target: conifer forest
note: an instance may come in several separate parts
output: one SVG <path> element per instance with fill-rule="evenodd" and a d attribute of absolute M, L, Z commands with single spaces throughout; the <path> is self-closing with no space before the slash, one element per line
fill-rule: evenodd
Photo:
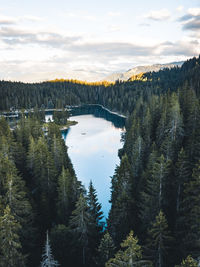
<path fill-rule="evenodd" d="M 181 67 L 168 68 L 155 72 L 149 72 L 134 76 L 127 81 L 87 83 L 76 80 L 68 80 L 60 79 L 37 83 L 27 83 L 0 80 L 0 247 L 0 267 L 51 267 L 55 266 L 68 267 L 131 267 L 135 266 L 148 267 L 200 267 L 200 56 L 185 61 Z M 122 136 L 123 146 L 118 153 L 120 160 L 111 178 L 110 199 L 111 207 L 106 222 L 102 222 L 103 214 L 101 204 L 98 200 L 97 193 L 92 181 L 86 189 L 77 176 L 68 153 L 68 149 L 62 137 L 60 127 L 67 124 L 69 115 L 65 108 L 69 106 L 77 106 L 83 104 L 99 104 L 112 111 L 126 116 L 126 130 Z M 45 124 L 44 115 L 45 109 L 54 109 L 54 121 Z M 20 111 L 20 117 L 13 126 L 5 115 Z"/>

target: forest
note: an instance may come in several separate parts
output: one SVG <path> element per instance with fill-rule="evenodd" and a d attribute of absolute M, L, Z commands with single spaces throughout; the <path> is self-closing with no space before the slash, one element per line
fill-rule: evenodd
<path fill-rule="evenodd" d="M 0 112 L 35 109 L 28 117 L 23 111 L 17 126 L 13 130 L 4 116 L 0 116 L 0 266 L 17 267 L 55 266 L 72 267 L 152 266 L 159 267 L 200 267 L 200 57 L 187 60 L 181 68 L 165 69 L 158 72 L 146 73 L 133 77 L 126 82 L 88 84 L 84 82 L 69 80 L 58 80 L 33 84 L 5 81 L 0 81 Z M 96 190 L 92 183 L 85 189 L 76 175 L 68 154 L 60 129 L 60 124 L 66 123 L 67 112 L 63 117 L 54 112 L 55 121 L 48 124 L 48 131 L 44 131 L 44 108 L 64 108 L 71 105 L 88 104 L 100 104 L 113 111 L 117 111 L 127 116 L 126 131 L 123 136 L 124 146 L 119 150 L 120 164 L 116 168 L 112 177 L 111 196 L 111 208 L 106 224 L 102 223 L 101 203 L 98 202 Z"/>

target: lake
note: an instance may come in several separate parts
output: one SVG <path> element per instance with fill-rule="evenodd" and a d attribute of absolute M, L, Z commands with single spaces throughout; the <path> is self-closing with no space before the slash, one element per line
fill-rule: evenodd
<path fill-rule="evenodd" d="M 107 218 L 110 207 L 110 203 L 109 202 L 110 198 L 111 176 L 113 176 L 116 166 L 119 162 L 118 151 L 123 145 L 121 141 L 121 135 L 124 131 L 125 122 L 125 118 L 112 113 L 100 106 L 96 105 L 88 105 L 80 107 L 74 108 L 71 111 L 71 115 L 70 119 L 79 122 L 75 126 L 71 126 L 67 132 L 63 132 L 63 137 L 68 148 L 68 153 L 74 167 L 78 180 L 82 181 L 83 185 L 88 189 L 89 182 L 92 180 L 94 186 L 97 191 L 98 200 L 101 204 L 104 215 Z"/>

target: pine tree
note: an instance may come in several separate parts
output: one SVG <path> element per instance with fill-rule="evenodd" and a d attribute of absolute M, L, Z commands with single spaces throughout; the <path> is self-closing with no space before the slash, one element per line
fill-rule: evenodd
<path fill-rule="evenodd" d="M 30 251 L 30 247 L 34 245 L 34 236 L 33 221 L 34 217 L 32 208 L 29 200 L 27 194 L 27 190 L 24 182 L 17 172 L 14 162 L 6 157 L 1 161 L 0 174 L 0 179 L 2 174 L 4 177 L 4 182 L 2 186 L 2 197 L 4 206 L 9 205 L 12 214 L 17 222 L 19 222 L 22 228 L 19 231 L 20 241 L 23 247 L 23 251 L 25 254 Z M 29 242 L 31 236 L 33 242 Z"/>
<path fill-rule="evenodd" d="M 53 216 L 55 216 L 55 201 L 54 201 L 56 194 L 56 172 L 51 152 L 49 150 L 47 142 L 45 137 L 40 137 L 36 143 L 33 141 L 31 142 L 28 153 L 28 164 L 29 168 L 33 175 L 33 186 L 34 184 L 33 190 L 35 193 L 34 198 L 40 210 L 40 218 L 41 224 L 45 228 L 50 227 Z"/>
<path fill-rule="evenodd" d="M 105 266 L 108 267 L 117 266 L 121 267 L 125 266 L 129 267 L 138 266 L 144 267 L 151 266 L 151 264 L 149 261 L 143 260 L 142 252 L 141 247 L 138 243 L 138 239 L 137 238 L 133 236 L 133 232 L 132 230 L 125 240 L 121 243 L 121 248 L 124 250 L 120 250 L 116 253 L 114 258 L 112 258 L 107 262 Z"/>
<path fill-rule="evenodd" d="M 98 254 L 97 261 L 97 265 L 101 267 L 105 266 L 105 263 L 112 257 L 113 257 L 115 249 L 114 243 L 109 233 L 105 233 L 101 240 L 100 244 L 98 248 Z"/>
<path fill-rule="evenodd" d="M 121 244 L 120 243 L 126 236 L 135 222 L 132 220 L 136 219 L 135 212 L 135 208 L 136 204 L 134 202 L 133 187 L 134 189 L 133 181 L 133 177 L 131 167 L 129 163 L 127 155 L 123 155 L 120 166 L 116 168 L 114 176 L 112 177 L 111 200 L 112 206 L 109 214 L 108 223 L 108 227 L 112 237 L 117 245 Z"/>
<path fill-rule="evenodd" d="M 48 231 L 47 232 L 46 237 L 46 241 L 44 249 L 44 254 L 43 252 L 42 258 L 41 267 L 50 267 L 59 266 L 58 262 L 55 260 L 54 260 L 51 249 L 49 238 Z"/>
<path fill-rule="evenodd" d="M 85 265 L 87 262 L 87 255 L 88 245 L 89 231 L 91 219 L 90 214 L 88 208 L 87 201 L 83 194 L 80 194 L 80 196 L 76 204 L 76 207 L 72 214 L 69 224 L 73 234 L 74 238 L 74 242 L 73 246 L 79 251 L 76 251 L 80 253 L 79 256 L 82 260 L 81 259 L 81 264 Z"/>
<path fill-rule="evenodd" d="M 176 265 L 176 267 L 198 267 L 199 266 L 197 262 L 198 261 L 196 261 L 190 256 L 189 256 L 184 260 L 182 261 L 181 265 Z"/>
<path fill-rule="evenodd" d="M 200 105 L 195 92 L 188 84 L 189 83 L 185 83 L 181 92 L 181 98 L 182 108 L 184 116 L 185 132 L 185 150 L 187 154 L 191 164 L 192 169 L 193 168 L 200 158 L 200 152 L 199 154 L 200 148 Z"/>
<path fill-rule="evenodd" d="M 95 189 L 92 183 L 92 181 L 90 181 L 89 188 L 87 196 L 88 209 L 90 216 L 91 220 L 89 230 L 89 246 L 90 254 L 94 256 L 96 256 L 97 252 L 97 250 L 101 237 L 103 229 L 103 222 L 101 222 L 101 221 L 103 217 L 103 213 L 101 210 L 101 204 L 98 203 L 97 194 Z"/>
<path fill-rule="evenodd" d="M 166 114 L 166 122 L 164 130 L 164 134 L 163 139 L 161 143 L 161 153 L 163 153 L 166 158 L 167 159 L 176 160 L 178 151 L 179 151 L 182 144 L 183 136 L 184 138 L 183 120 L 181 112 L 180 105 L 178 99 L 177 94 L 173 93 L 170 97 L 168 97 L 167 107 Z"/>
<path fill-rule="evenodd" d="M 68 169 L 65 169 L 63 166 L 62 172 L 58 179 L 58 192 L 57 211 L 60 223 L 67 223 L 68 220 L 73 208 L 74 208 L 75 200 L 76 200 L 77 188 L 75 177 L 71 175 Z"/>
<path fill-rule="evenodd" d="M 67 149 L 63 139 L 62 139 L 60 134 L 57 138 L 55 134 L 50 140 L 51 140 L 51 150 L 53 158 L 54 163 L 57 173 L 60 173 L 62 170 L 63 165 L 66 169 L 68 167 L 67 164 Z"/>
<path fill-rule="evenodd" d="M 18 267 L 25 266 L 25 257 L 22 255 L 21 250 L 21 245 L 19 237 L 19 232 L 21 227 L 20 225 L 15 219 L 11 212 L 11 209 L 7 205 L 4 211 L 4 215 L 0 218 L 0 256 L 1 254 L 0 266 L 5 267 L 5 266 L 14 267 Z"/>
<path fill-rule="evenodd" d="M 168 179 L 167 178 L 170 172 L 170 162 L 165 159 L 163 155 L 160 156 L 162 157 L 158 157 L 152 166 L 152 172 L 151 170 L 150 175 L 148 178 L 146 187 L 145 192 L 142 192 L 141 199 L 141 205 L 140 203 L 141 209 L 141 220 L 145 230 L 148 226 L 149 222 L 152 222 L 157 214 L 158 214 L 160 209 L 163 209 L 166 205 L 165 201 L 166 191 L 166 184 Z"/>
<path fill-rule="evenodd" d="M 57 260 L 61 266 L 65 266 L 67 263 L 67 266 L 72 266 L 70 265 L 71 253 L 72 249 L 70 241 L 72 237 L 70 236 L 72 236 L 69 230 L 66 226 L 62 224 L 57 224 L 59 225 L 56 225 L 52 228 L 51 229 L 50 235 L 51 245 L 54 256 Z"/>
<path fill-rule="evenodd" d="M 149 231 L 149 240 L 148 238 L 146 249 L 147 249 L 147 253 L 150 257 L 150 259 L 153 255 L 152 259 L 156 267 L 159 267 L 170 266 L 170 263 L 168 255 L 169 249 L 172 244 L 173 239 L 172 238 L 168 229 L 168 226 L 167 221 L 163 212 L 161 210 L 153 223 L 151 228 Z"/>
<path fill-rule="evenodd" d="M 178 159 L 176 165 L 176 178 L 177 186 L 176 184 L 177 191 L 176 196 L 176 210 L 178 214 L 180 210 L 180 206 L 183 199 L 184 184 L 188 182 L 191 175 L 190 170 L 190 166 L 189 161 L 183 148 L 182 148 L 180 152 L 179 151 Z"/>
<path fill-rule="evenodd" d="M 103 212 L 101 210 L 101 204 L 98 203 L 97 194 L 95 189 L 92 183 L 92 181 L 90 181 L 88 193 L 87 198 L 89 210 L 89 212 L 91 216 L 94 220 L 94 223 L 96 227 L 99 232 L 103 230 L 102 227 L 101 221 L 103 218 Z"/>
<path fill-rule="evenodd" d="M 200 200 L 200 161 L 196 166 L 193 171 L 192 178 L 189 182 L 185 184 L 184 197 L 183 202 L 181 208 L 181 221 L 183 225 L 184 231 L 184 235 L 182 241 L 184 254 L 188 255 L 189 254 L 195 258 L 199 257 L 200 255 Z"/>

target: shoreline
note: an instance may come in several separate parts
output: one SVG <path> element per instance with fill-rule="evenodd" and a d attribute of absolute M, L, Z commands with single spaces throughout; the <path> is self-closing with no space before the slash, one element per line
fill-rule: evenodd
<path fill-rule="evenodd" d="M 47 112 L 60 111 L 65 110 L 69 111 L 73 108 L 78 108 L 86 105 L 91 106 L 98 106 L 112 114 L 113 114 L 126 119 L 128 117 L 116 111 L 113 111 L 107 108 L 100 104 L 82 104 L 80 105 L 76 105 L 66 106 L 66 108 L 62 109 L 54 109 L 56 108 L 50 109 L 39 109 L 37 110 Z M 32 109 L 26 109 L 22 112 L 21 110 L 17 110 L 12 112 L 13 111 L 1 111 L 0 113 L 0 117 L 2 116 L 8 118 L 16 118 L 20 115 L 19 114 L 25 113 L 34 112 L 34 111 L 33 107 Z"/>

